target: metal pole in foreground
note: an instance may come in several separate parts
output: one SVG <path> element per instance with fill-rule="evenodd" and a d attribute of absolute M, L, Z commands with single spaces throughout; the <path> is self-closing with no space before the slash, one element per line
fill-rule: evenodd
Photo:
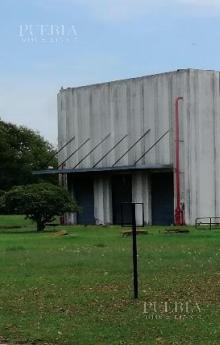
<path fill-rule="evenodd" d="M 132 229 L 133 247 L 133 274 L 134 292 L 134 298 L 137 299 L 138 299 L 138 276 L 137 257 L 137 242 L 136 223 L 135 204 L 132 204 Z"/>

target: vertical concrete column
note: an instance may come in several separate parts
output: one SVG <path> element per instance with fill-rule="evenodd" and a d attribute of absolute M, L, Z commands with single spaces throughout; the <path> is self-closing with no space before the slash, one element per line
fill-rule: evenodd
<path fill-rule="evenodd" d="M 110 177 L 106 177 L 104 180 L 104 201 L 105 219 L 105 224 L 113 224 L 113 220 L 112 203 L 112 188 L 111 179 Z"/>
<path fill-rule="evenodd" d="M 98 177 L 94 179 L 94 214 L 96 225 L 104 225 L 104 198 L 103 183 L 103 179 L 100 177 Z"/>
<path fill-rule="evenodd" d="M 142 203 L 144 204 L 144 224 L 151 224 L 151 218 L 152 220 L 151 211 L 151 190 L 150 185 L 151 187 L 149 174 L 145 172 L 137 172 L 132 175 L 132 200 L 133 202 Z M 141 205 L 137 205 L 136 208 L 136 217 L 137 225 L 141 226 L 143 223 L 143 216 L 142 209 Z"/>
<path fill-rule="evenodd" d="M 112 224 L 112 197 L 111 182 L 110 177 L 100 176 L 99 176 L 94 179 L 94 213 L 97 225 L 101 225 Z"/>

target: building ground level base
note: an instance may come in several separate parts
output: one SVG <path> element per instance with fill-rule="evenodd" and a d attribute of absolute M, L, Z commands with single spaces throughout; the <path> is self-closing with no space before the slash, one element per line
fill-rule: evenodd
<path fill-rule="evenodd" d="M 174 189 L 173 172 L 164 172 L 160 171 L 156 172 L 147 172 L 143 171 L 131 172 L 122 171 L 124 172 L 112 174 L 111 173 L 91 175 L 74 175 L 68 174 L 67 181 L 68 188 L 75 199 L 80 209 L 77 214 L 70 214 L 65 217 L 68 224 L 101 225 L 121 224 L 123 216 L 123 224 L 131 224 L 131 210 L 128 203 L 134 202 L 137 203 L 136 208 L 136 220 L 138 226 L 149 225 L 170 225 L 174 223 Z"/>

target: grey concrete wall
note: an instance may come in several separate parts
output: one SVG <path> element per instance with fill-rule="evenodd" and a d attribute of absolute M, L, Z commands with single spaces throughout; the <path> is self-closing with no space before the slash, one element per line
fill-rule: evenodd
<path fill-rule="evenodd" d="M 142 211 L 142 206 L 140 205 L 136 205 L 136 221 L 138 226 L 142 226 L 143 222 L 143 213 L 144 211 L 144 224 L 147 225 L 151 224 L 152 219 L 151 214 L 151 189 L 150 178 L 149 174 L 141 172 L 137 172 L 132 175 L 132 201 L 138 203 L 142 203 L 144 204 L 144 208 Z"/>
<path fill-rule="evenodd" d="M 60 163 L 87 138 L 91 138 L 90 142 L 76 155 L 68 162 L 67 167 L 72 168 L 103 138 L 110 132 L 111 137 L 78 167 L 83 168 L 91 167 L 120 139 L 128 133 L 128 138 L 113 152 L 100 163 L 99 167 L 109 167 L 149 128 L 151 133 L 143 139 L 133 150 L 120 161 L 118 165 L 131 165 L 164 133 L 169 129 L 171 133 L 163 139 L 139 164 L 171 164 L 175 165 L 175 98 L 183 95 L 184 101 L 180 103 L 181 147 L 181 198 L 186 208 L 186 220 L 188 224 L 194 224 L 195 218 L 205 216 L 220 216 L 220 184 L 219 180 L 220 166 L 220 72 L 192 70 L 182 70 L 180 71 L 151 76 L 77 88 L 70 88 L 60 91 L 58 98 L 59 143 L 60 147 L 75 134 L 76 138 L 59 156 Z M 134 201 L 145 200 L 146 223 L 151 222 L 150 191 L 150 183 L 146 174 L 140 174 L 133 175 L 133 195 Z M 110 191 L 106 192 L 107 198 L 107 204 L 102 200 L 104 181 L 99 180 L 95 183 L 96 215 L 100 223 L 111 220 L 110 207 Z M 109 208 L 108 215 L 104 215 L 102 208 Z"/>
<path fill-rule="evenodd" d="M 112 196 L 111 181 L 110 177 L 100 176 L 101 177 L 96 177 L 94 180 L 94 213 L 97 226 L 98 225 L 112 224 L 113 220 L 112 215 Z"/>
<path fill-rule="evenodd" d="M 194 224 L 197 217 L 216 216 L 220 216 L 220 185 L 218 176 L 220 171 L 220 140 L 219 136 L 220 124 L 220 72 L 195 70 L 189 70 L 182 74 L 176 73 L 173 84 L 174 88 L 172 93 L 174 102 L 176 96 L 184 96 L 184 101 L 180 103 L 181 153 L 181 198 L 185 205 L 185 214 L 187 224 Z M 173 129 L 173 156 L 175 153 L 175 132 Z M 174 127 L 175 122 L 174 113 L 174 106 L 173 109 L 173 118 L 172 122 Z"/>
<path fill-rule="evenodd" d="M 87 168 L 91 167 L 112 147 L 124 136 L 128 134 L 127 138 L 109 155 L 99 164 L 99 167 L 111 167 L 114 162 L 146 131 L 150 128 L 150 133 L 127 154 L 118 164 L 124 166 L 131 165 L 163 134 L 171 128 L 172 112 L 172 92 L 175 76 L 174 72 L 160 75 L 133 79 L 125 80 L 102 84 L 61 90 L 58 96 L 59 132 L 59 146 L 68 141 L 73 135 L 77 136 L 75 142 L 71 143 L 66 150 L 63 151 L 59 158 L 60 162 L 72 152 L 88 138 L 91 138 L 90 142 L 86 145 L 72 158 L 67 163 L 67 168 L 72 168 L 98 143 L 108 134 L 112 135 L 83 162 L 77 167 L 82 168 Z M 171 135 L 167 135 L 139 164 L 172 164 L 172 156 Z"/>
<path fill-rule="evenodd" d="M 185 201 L 186 207 L 186 219 L 187 223 L 194 223 L 196 217 L 213 216 L 220 216 L 220 185 L 219 181 L 220 163 L 220 140 L 219 136 L 220 124 L 220 77 L 219 72 L 212 72 L 192 70 L 188 72 L 188 84 L 184 96 L 185 99 L 182 108 L 182 128 L 184 143 L 182 146 L 182 169 L 184 173 L 182 180 L 182 196 Z"/>

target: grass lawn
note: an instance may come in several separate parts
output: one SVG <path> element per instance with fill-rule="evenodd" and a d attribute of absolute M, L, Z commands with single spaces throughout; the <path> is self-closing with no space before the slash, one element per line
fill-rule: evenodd
<path fill-rule="evenodd" d="M 58 237 L 52 232 L 36 234 L 32 224 L 21 217 L 0 217 L 0 336 L 8 342 L 69 345 L 119 345 L 220 345 L 220 231 L 196 231 L 191 229 L 190 234 L 165 234 L 158 228 L 150 228 L 149 235 L 138 237 L 140 284 L 140 300 L 134 301 L 132 297 L 132 283 L 131 238 L 122 238 L 120 227 L 59 227 L 69 232 L 70 236 Z M 18 224 L 23 227 L 18 229 L 6 228 Z M 179 306 L 175 311 L 175 303 L 183 303 L 183 310 Z"/>
<path fill-rule="evenodd" d="M 10 229 L 14 230 L 16 228 L 22 228 L 23 231 L 25 227 L 28 227 L 29 229 L 30 230 L 28 231 L 33 230 L 34 226 L 32 222 L 29 220 L 25 220 L 23 216 L 17 215 L 11 216 L 7 216 L 1 215 L 0 218 L 0 231 L 8 230 Z M 26 229 L 25 231 L 27 231 Z"/>

